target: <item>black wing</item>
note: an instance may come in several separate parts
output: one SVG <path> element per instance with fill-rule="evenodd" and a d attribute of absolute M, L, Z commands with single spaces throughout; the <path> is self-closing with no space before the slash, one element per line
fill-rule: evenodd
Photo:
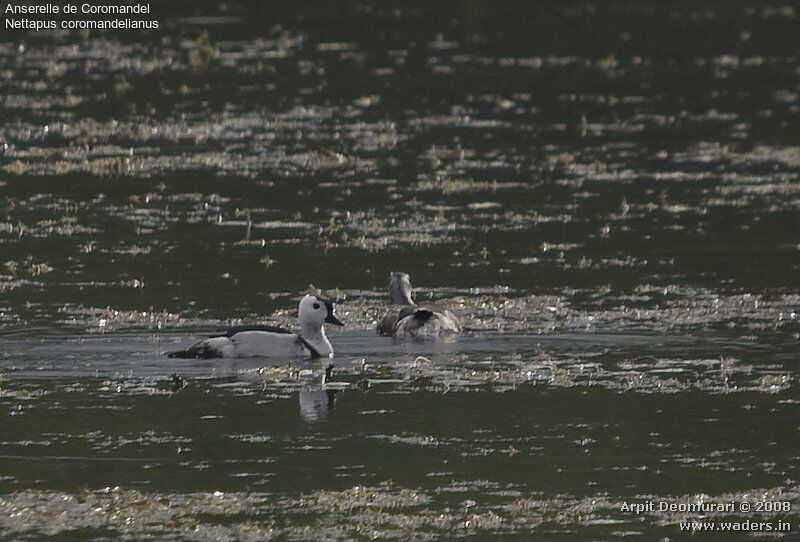
<path fill-rule="evenodd" d="M 398 312 L 397 317 L 397 321 L 402 320 L 402 319 L 412 315 L 418 310 L 418 307 L 414 305 L 405 306 Z"/>
<path fill-rule="evenodd" d="M 421 307 L 416 309 L 413 313 L 412 318 L 423 323 L 427 321 L 434 316 L 434 312 L 431 308 L 425 307 Z"/>
<path fill-rule="evenodd" d="M 410 316 L 414 319 L 424 322 L 431 318 L 436 310 L 434 306 L 428 305 L 430 306 L 406 306 L 401 309 L 398 315 L 398 321 Z"/>
<path fill-rule="evenodd" d="M 293 332 L 280 327 L 268 325 L 242 325 L 229 328 L 223 333 L 211 336 L 212 338 L 217 337 L 231 337 L 238 333 L 248 331 L 259 331 L 283 334 L 289 334 Z"/>

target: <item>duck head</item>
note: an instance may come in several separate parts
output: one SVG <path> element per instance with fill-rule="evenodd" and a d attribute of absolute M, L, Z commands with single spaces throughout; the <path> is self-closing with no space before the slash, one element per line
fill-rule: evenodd
<path fill-rule="evenodd" d="M 342 322 L 336 317 L 333 304 L 330 300 L 316 295 L 308 294 L 300 301 L 298 317 L 301 338 L 316 351 L 315 355 L 326 357 L 333 357 L 333 348 L 324 331 L 324 324 L 329 323 L 339 326 L 343 326 Z"/>
<path fill-rule="evenodd" d="M 298 317 L 301 327 L 305 329 L 309 327 L 322 328 L 323 324 L 328 323 L 340 326 L 344 325 L 336 316 L 333 304 L 331 300 L 315 295 L 309 294 L 304 296 L 300 303 Z"/>
<path fill-rule="evenodd" d="M 392 303 L 396 305 L 414 305 L 412 298 L 413 291 L 409 275 L 403 272 L 392 272 L 390 275 L 389 291 Z"/>

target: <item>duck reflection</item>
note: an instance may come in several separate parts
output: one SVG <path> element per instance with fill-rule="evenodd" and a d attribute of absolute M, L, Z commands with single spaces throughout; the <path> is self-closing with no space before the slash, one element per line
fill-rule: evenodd
<path fill-rule="evenodd" d="M 313 423 L 325 421 L 335 406 L 337 395 L 341 390 L 336 389 L 332 389 L 327 386 L 332 380 L 334 365 L 330 363 L 326 368 L 324 374 L 321 375 L 318 382 L 310 382 L 302 388 L 299 394 L 300 415 L 308 422 Z"/>
<path fill-rule="evenodd" d="M 312 423 L 325 421 L 329 413 L 335 406 L 336 397 L 338 390 L 326 389 L 328 390 L 319 390 L 299 391 L 300 414 L 306 421 Z"/>
<path fill-rule="evenodd" d="M 232 377 L 234 380 L 253 384 L 260 383 L 265 391 L 273 385 L 289 384 L 295 390 L 299 387 L 299 404 L 301 417 L 309 423 L 324 422 L 335 406 L 339 394 L 349 385 L 345 382 L 336 382 L 333 375 L 334 365 L 325 359 L 327 365 L 304 361 L 294 362 L 268 367 L 261 365 L 260 360 L 255 359 L 251 360 L 235 359 L 227 363 L 223 360 L 214 364 L 212 372 L 218 376 Z M 177 374 L 169 381 L 174 392 L 184 385 Z"/>

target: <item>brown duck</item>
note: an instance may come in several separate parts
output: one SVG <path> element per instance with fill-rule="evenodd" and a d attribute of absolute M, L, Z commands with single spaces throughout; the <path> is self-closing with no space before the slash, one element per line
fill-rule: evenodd
<path fill-rule="evenodd" d="M 379 334 L 387 336 L 410 337 L 433 337 L 458 335 L 461 331 L 461 324 L 457 317 L 447 309 L 435 304 L 417 305 L 412 298 L 413 291 L 409 275 L 402 272 L 394 272 L 390 274 L 389 294 L 393 305 L 378 325 L 377 330 Z"/>

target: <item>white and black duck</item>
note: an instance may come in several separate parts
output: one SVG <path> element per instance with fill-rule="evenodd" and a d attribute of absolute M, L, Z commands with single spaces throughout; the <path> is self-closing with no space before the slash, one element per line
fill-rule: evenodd
<path fill-rule="evenodd" d="M 251 357 L 333 357 L 333 348 L 324 331 L 324 324 L 328 323 L 340 326 L 344 325 L 335 315 L 333 303 L 326 298 L 308 294 L 300 301 L 298 313 L 299 332 L 295 333 L 279 327 L 261 325 L 232 327 L 223 334 L 209 337 L 199 341 L 185 350 L 168 353 L 169 358 L 226 358 Z"/>
<path fill-rule="evenodd" d="M 389 294 L 393 305 L 378 325 L 377 331 L 382 335 L 404 337 L 426 337 L 451 336 L 459 334 L 462 329 L 459 319 L 449 310 L 436 304 L 429 304 L 417 305 L 413 300 L 413 291 L 409 275 L 401 272 L 390 273 Z"/>

